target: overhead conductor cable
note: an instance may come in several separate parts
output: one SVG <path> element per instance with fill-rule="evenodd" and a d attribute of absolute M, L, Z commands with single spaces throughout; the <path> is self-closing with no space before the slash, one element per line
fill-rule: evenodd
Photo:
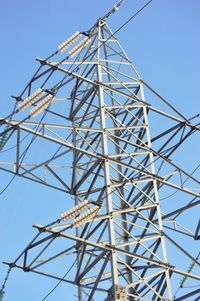
<path fill-rule="evenodd" d="M 62 52 L 66 50 L 69 46 L 77 40 L 78 40 L 80 36 L 80 32 L 78 31 L 76 32 L 69 38 L 61 44 L 58 46 L 58 50 Z"/>
<path fill-rule="evenodd" d="M 43 90 L 40 88 L 37 90 L 22 102 L 19 106 L 19 110 L 23 110 L 27 109 L 30 105 L 34 104 L 39 99 L 43 96 Z"/>

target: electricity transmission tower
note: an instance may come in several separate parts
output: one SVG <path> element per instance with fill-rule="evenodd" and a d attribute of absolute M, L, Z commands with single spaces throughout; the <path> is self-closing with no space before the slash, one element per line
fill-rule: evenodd
<path fill-rule="evenodd" d="M 50 277 L 69 285 L 75 285 L 78 289 L 78 300 L 113 300 L 149 300 L 164 301 L 198 300 L 199 290 L 197 286 L 200 278 L 197 274 L 198 261 L 196 248 L 199 237 L 199 228 L 195 213 L 200 202 L 198 190 L 199 181 L 172 161 L 173 157 L 188 138 L 200 128 L 187 119 L 144 81 L 143 81 L 107 24 L 105 18 L 101 18 L 89 31 L 76 33 L 58 47 L 58 50 L 46 59 L 37 58 L 40 66 L 20 96 L 16 97 L 16 106 L 12 114 L 1 121 L 1 149 L 9 148 L 11 142 L 16 141 L 16 147 L 10 150 L 9 161 L 6 153 L 2 155 L 0 169 L 65 193 L 67 197 L 66 211 L 59 216 L 53 216 L 49 225 L 34 225 L 38 233 L 13 263 L 6 263 L 12 268 L 16 268 Z M 67 272 L 64 277 L 59 275 L 59 265 L 65 266 Z M 45 149 L 44 155 L 39 155 L 41 147 Z M 187 279 L 189 287 L 184 288 Z"/>

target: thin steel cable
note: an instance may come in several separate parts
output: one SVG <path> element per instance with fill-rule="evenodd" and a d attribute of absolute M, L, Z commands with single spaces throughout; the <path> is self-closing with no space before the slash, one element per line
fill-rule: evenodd
<path fill-rule="evenodd" d="M 17 144 L 15 144 L 15 145 L 4 150 L 1 150 L 0 153 L 4 153 L 9 151 L 15 148 L 16 148 Z M 21 143 L 25 140 L 26 140 L 27 137 L 31 135 L 31 133 L 28 133 L 28 134 L 24 136 L 25 137 L 21 139 L 20 142 Z M 36 126 L 32 128 L 34 129 L 32 130 L 35 130 Z"/>
<path fill-rule="evenodd" d="M 77 256 L 74 261 L 70 267 L 64 275 L 58 282 L 51 290 L 41 301 L 43 301 L 47 299 L 54 291 L 61 283 L 66 277 L 71 270 L 73 268 L 77 261 L 78 260 L 78 256 Z M 92 221 L 89 222 L 90 224 L 88 231 L 87 229 L 86 238 L 87 236 L 88 235 L 94 221 L 95 217 L 96 217 L 97 213 L 96 213 L 92 220 Z M 84 243 L 83 241 L 80 245 L 79 251 L 80 251 L 80 247 L 81 249 L 84 245 Z M 56 224 L 55 223 L 55 222 L 52 223 L 48 225 Z M 60 231 L 62 232 L 65 230 Z M 59 220 L 58 220 L 59 222 L 61 221 Z"/>
<path fill-rule="evenodd" d="M 17 260 L 10 264 L 6 274 L 5 278 L 1 287 L 0 291 L 4 292 L 4 290 L 6 283 L 7 282 L 12 269 L 13 268 L 14 268 L 16 263 L 19 258 Z M 56 223 L 60 223 L 61 220 L 59 219 L 56 220 L 44 226 L 44 229 L 48 227 L 50 227 L 56 224 Z M 34 238 L 32 242 L 40 235 L 38 233 Z M 42 229 L 39 231 L 42 232 Z"/>
<path fill-rule="evenodd" d="M 5 187 L 1 190 L 0 195 L 2 195 L 9 187 L 13 181 L 16 176 L 16 174 L 14 174 L 11 179 Z"/>
<path fill-rule="evenodd" d="M 111 38 L 116 34 L 123 28 L 134 18 L 150 4 L 153 0 L 150 0 L 135 13 L 125 22 L 115 31 L 105 40 L 101 42 L 101 44 L 92 51 L 89 55 L 85 57 L 83 61 L 74 68 L 71 72 L 71 74 L 66 74 L 62 81 L 60 82 L 63 82 L 64 79 L 69 76 L 72 76 L 72 73 L 78 69 L 82 64 L 84 62 L 90 57 L 98 50 Z M 54 65 L 54 67 L 59 65 L 61 62 L 57 63 L 59 64 Z M 59 84 L 58 82 L 57 86 Z M 98 19 L 99 20 L 102 18 Z"/>
<path fill-rule="evenodd" d="M 21 161 L 20 161 L 19 165 L 22 164 L 23 161 L 30 147 L 34 141 L 36 137 L 36 134 L 34 134 L 29 144 L 25 150 L 20 157 Z M 12 269 L 12 266 L 10 266 L 7 271 L 6 276 L 2 285 L 1 291 L 3 292 L 1 293 L 4 293 L 4 289 L 7 281 L 8 281 L 9 276 Z M 17 175 L 17 173 L 15 173 L 9 182 L 5 187 L 0 193 L 1 196 L 9 187 Z M 47 112 L 44 112 L 44 113 L 38 125 L 37 124 L 36 132 L 38 128 L 45 117 Z M 22 160 L 21 158 L 22 156 Z"/>
<path fill-rule="evenodd" d="M 73 268 L 77 261 L 78 257 L 74 260 L 74 261 L 71 266 L 64 275 L 58 282 L 51 290 L 42 300 L 43 301 L 47 299 L 62 282 L 66 277 L 71 270 Z"/>
<path fill-rule="evenodd" d="M 78 259 L 78 255 L 75 260 L 71 266 L 61 279 L 50 292 L 46 295 L 42 301 L 46 299 L 59 285 L 66 277 L 73 267 Z M 0 291 L 1 292 L 4 294 L 4 290 L 6 283 L 7 282 L 12 269 L 13 268 L 14 268 L 16 263 L 19 258 L 13 263 L 11 263 L 8 269 L 4 280 L 1 288 Z M 46 225 L 42 228 L 40 229 L 40 233 L 42 233 L 44 228 L 45 231 L 45 229 L 54 225 L 61 222 L 61 220 L 60 218 Z M 97 212 L 91 221 L 87 222 L 90 223 L 89 228 L 87 231 L 86 236 L 87 237 L 91 228 L 95 218 L 98 212 Z M 84 242 L 83 241 L 80 245 L 81 249 L 84 245 Z M 65 228 L 60 231 L 60 232 L 64 232 L 67 228 Z M 34 239 L 33 241 L 37 238 L 39 234 L 37 234 Z"/>
<path fill-rule="evenodd" d="M 117 33 L 125 26 L 135 17 L 147 6 L 154 0 L 151 0 L 147 3 L 137 12 L 130 18 L 116 31 L 115 32 L 113 35 Z M 43 300 L 44 300 L 55 290 L 62 280 L 59 281 L 59 282 L 54 288 Z M 63 277 L 64 277 L 63 280 L 69 272 L 72 269 L 73 265 L 74 267 L 75 261 L 67 272 Z M 103 45 L 102 43 L 100 47 Z M 75 71 L 77 68 L 76 66 L 76 68 Z"/>
<path fill-rule="evenodd" d="M 111 38 L 117 33 L 124 27 L 134 18 L 143 10 L 154 0 L 150 0 L 135 13 L 124 23 L 113 33 L 104 41 L 97 47 L 87 56 L 85 57 L 83 61 L 74 68 L 71 72 L 71 73 L 77 70 L 82 64 L 84 62 L 91 56 L 101 47 Z M 68 76 L 71 76 L 71 74 L 66 74 L 63 78 L 57 85 L 57 86 L 63 82 Z M 122 0 L 113 6 L 115 7 L 119 7 L 122 3 L 125 0 Z M 74 63 L 74 61 L 72 65 L 71 63 L 69 70 L 73 67 Z M 109 13 L 106 15 L 102 18 L 107 18 L 107 16 Z M 56 66 L 57 66 L 61 63 L 59 62 Z M 61 147 L 62 148 L 62 146 L 58 148 L 58 151 Z M 57 154 L 57 151 L 56 152 Z"/>
<path fill-rule="evenodd" d="M 176 194 L 179 190 L 177 188 L 176 191 L 173 193 L 167 196 L 160 199 L 160 201 L 167 199 Z M 200 167 L 200 164 L 198 164 L 195 168 L 190 174 L 191 177 Z M 186 183 L 190 177 L 189 176 L 183 181 L 182 185 Z"/>
<path fill-rule="evenodd" d="M 13 181 L 17 174 L 15 174 L 11 179 L 10 181 L 0 193 L 1 196 L 5 191 L 6 191 Z M 24 150 L 25 154 L 23 157 L 22 161 L 20 163 L 21 165 L 23 161 L 25 156 L 33 141 L 35 140 L 36 134 L 34 134 L 32 138 L 31 142 L 28 146 L 26 150 L 25 151 Z M 47 113 L 47 111 L 46 109 L 39 123 L 36 128 L 36 132 L 37 130 L 41 124 Z M 17 103 L 16 103 L 12 112 L 10 115 L 9 120 L 11 120 L 13 115 L 16 113 L 16 109 Z M 73 67 L 74 63 L 74 61 L 70 66 L 69 70 Z M 54 95 L 55 96 L 58 91 L 56 91 Z M 47 109 L 49 108 L 50 104 L 49 105 Z M 18 123 L 18 124 L 19 125 L 21 122 Z M 1 136 L 3 133 L 0 134 L 0 135 Z M 29 117 L 28 115 L 27 120 Z M 62 82 L 64 79 L 61 81 Z"/>
<path fill-rule="evenodd" d="M 115 35 L 117 33 L 123 28 L 134 18 L 148 6 L 153 0 L 148 1 L 144 6 L 143 6 L 135 13 L 124 23 L 112 34 Z"/>
<path fill-rule="evenodd" d="M 46 295 L 44 299 L 41 300 L 44 301 L 47 297 L 53 293 L 53 292 L 65 278 L 71 270 L 77 261 L 78 259 L 78 257 L 77 257 L 70 268 L 65 274 L 61 280 L 59 280 L 59 281 L 50 292 Z M 87 236 L 90 230 L 95 218 L 97 214 L 96 212 L 96 214 L 93 218 L 93 219 L 90 223 L 90 227 L 87 231 L 87 235 L 85 236 Z M 200 167 L 200 163 L 191 174 L 191 175 Z M 197 286 L 192 286 L 187 288 L 190 288 L 191 288 L 199 286 L 198 284 Z M 108 194 L 102 198 L 105 199 L 108 195 Z M 179 288 L 175 294 L 175 296 L 178 292 L 180 288 Z M 189 177 L 183 182 L 184 184 L 185 182 L 186 181 L 187 181 Z M 113 189 L 116 190 L 117 190 L 117 188 Z M 151 165 L 153 162 L 150 163 L 150 164 Z M 199 255 L 200 254 L 198 254 L 197 259 Z M 82 244 L 81 248 L 83 246 Z M 92 254 L 94 252 L 93 250 Z M 184 287 L 186 288 L 188 287 Z"/>
<path fill-rule="evenodd" d="M 124 27 L 134 18 L 143 10 L 154 0 L 151 0 L 149 1 L 135 13 L 124 23 L 112 34 L 107 39 L 106 41 L 103 41 L 100 46 L 99 46 L 88 55 L 85 59 L 85 60 L 93 54 L 102 46 L 106 43 L 108 39 L 109 39 L 115 35 L 117 33 Z M 0 193 L 0 195 L 3 194 L 10 185 L 14 179 L 16 175 L 17 174 L 15 174 L 6 187 Z M 84 61 L 77 66 L 71 71 L 73 72 L 82 65 L 82 64 Z M 63 82 L 65 78 L 71 75 L 69 74 L 67 74 L 59 83 L 59 84 Z M 73 67 L 74 63 L 70 66 L 69 70 Z M 122 2 L 121 0 L 117 5 L 121 4 Z M 15 110 L 16 109 L 12 110 L 15 111 Z M 11 115 L 12 117 L 12 114 Z"/>
<path fill-rule="evenodd" d="M 20 157 L 21 161 L 20 161 L 19 165 L 21 165 L 30 147 L 34 141 L 36 137 L 36 133 L 35 133 L 32 138 L 30 142 Z M 17 173 L 15 173 L 7 185 L 1 190 L 0 195 L 1 196 L 9 187 L 17 175 Z M 37 124 L 36 132 L 37 130 L 45 117 L 47 113 L 46 111 L 45 111 L 38 125 Z"/>
<path fill-rule="evenodd" d="M 7 185 L 3 189 L 0 193 L 1 196 L 9 187 L 13 181 L 17 174 L 15 174 L 11 179 Z M 34 134 L 30 144 L 28 146 L 26 150 L 25 149 L 25 154 L 21 162 L 20 163 L 21 165 L 23 161 L 25 156 L 33 141 L 35 140 L 36 134 Z M 36 128 L 36 132 L 37 130 L 41 124 L 43 120 L 47 113 L 47 111 L 46 109 L 39 123 Z M 13 111 L 13 113 L 11 115 L 10 119 L 11 119 L 13 114 L 14 114 L 16 110 L 16 105 L 18 104 L 15 104 Z M 74 61 L 70 66 L 69 70 L 73 67 L 74 63 Z M 59 147 L 57 151 L 56 150 L 55 154 L 58 152 L 61 147 Z M 61 82 L 66 78 L 64 77 Z M 56 93 L 59 91 L 55 92 L 55 96 L 56 94 Z M 20 124 L 19 122 L 18 126 Z M 49 108 L 50 104 L 48 107 Z M 1 135 L 3 134 L 2 132 Z"/>

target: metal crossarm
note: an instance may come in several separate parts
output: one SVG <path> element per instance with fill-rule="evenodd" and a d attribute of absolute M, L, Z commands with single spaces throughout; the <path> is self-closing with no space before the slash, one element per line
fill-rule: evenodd
<path fill-rule="evenodd" d="M 87 33 L 77 32 L 59 46 L 57 51 L 47 59 L 37 59 L 41 65 L 38 71 L 20 96 L 21 101 L 12 119 L 3 120 L 5 125 L 1 135 L 1 149 L 8 147 L 14 140 L 17 147 L 11 150 L 10 161 L 4 160 L 0 161 L 0 169 L 62 192 L 66 194 L 69 200 L 68 205 L 55 223 L 45 226 L 33 225 L 39 233 L 10 266 L 49 277 L 78 288 L 78 300 L 97 300 L 115 301 L 120 300 L 143 301 L 152 300 L 159 301 L 186 300 L 197 297 L 198 291 L 190 288 L 176 296 L 176 291 L 182 278 L 195 285 L 200 279 L 195 268 L 187 273 L 187 267 L 192 260 L 197 267 L 199 263 L 191 251 L 191 246 L 195 246 L 199 239 L 199 222 L 190 218 L 199 205 L 199 181 L 177 164 L 173 157 L 177 150 L 199 128 L 193 124 L 141 78 L 108 25 L 104 16 Z M 68 266 L 74 259 L 75 263 L 65 278 L 61 278 L 55 270 L 55 266 Z M 45 154 L 37 155 L 41 147 L 45 149 Z M 26 158 L 27 151 L 32 154 Z M 182 239 L 188 242 L 185 246 Z M 76 41 L 82 36 L 82 41 Z M 157 99 L 161 104 L 157 106 Z"/>

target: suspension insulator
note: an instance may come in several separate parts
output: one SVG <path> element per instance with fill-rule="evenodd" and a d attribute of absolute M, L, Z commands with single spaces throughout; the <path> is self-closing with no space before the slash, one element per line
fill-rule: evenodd
<path fill-rule="evenodd" d="M 78 40 L 80 36 L 80 31 L 79 33 L 78 31 L 69 38 L 61 44 L 58 46 L 58 50 L 62 52 L 64 51 L 70 46 L 77 40 Z"/>
<path fill-rule="evenodd" d="M 22 102 L 19 106 L 19 110 L 24 110 L 26 109 L 31 105 L 35 103 L 41 98 L 43 94 L 43 90 L 40 88 L 37 90 Z"/>
<path fill-rule="evenodd" d="M 82 211 L 87 208 L 87 207 L 89 203 L 89 202 L 90 201 L 86 200 L 82 202 L 71 209 L 61 214 L 61 220 L 65 221 L 77 215 Z"/>
<path fill-rule="evenodd" d="M 34 117 L 41 112 L 46 108 L 47 108 L 49 104 L 53 99 L 53 95 L 49 95 L 47 96 L 35 107 L 31 110 L 31 115 Z"/>

